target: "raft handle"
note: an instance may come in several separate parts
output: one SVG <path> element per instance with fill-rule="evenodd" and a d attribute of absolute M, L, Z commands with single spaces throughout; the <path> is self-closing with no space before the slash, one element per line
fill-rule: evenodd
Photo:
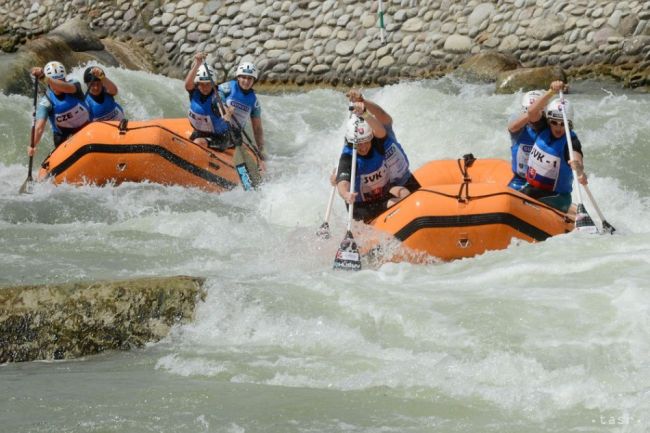
<path fill-rule="evenodd" d="M 467 168 L 471 167 L 476 160 L 476 159 L 472 153 L 467 154 L 463 155 L 463 159 L 465 163 L 465 167 Z"/>
<path fill-rule="evenodd" d="M 464 249 L 468 248 L 471 244 L 471 242 L 469 239 L 468 235 L 465 233 L 463 233 L 459 239 L 458 238 L 457 245 L 458 247 Z"/>
<path fill-rule="evenodd" d="M 120 135 L 124 135 L 128 129 L 127 130 L 128 124 L 128 119 L 125 118 L 121 120 L 118 126 L 119 133 Z"/>

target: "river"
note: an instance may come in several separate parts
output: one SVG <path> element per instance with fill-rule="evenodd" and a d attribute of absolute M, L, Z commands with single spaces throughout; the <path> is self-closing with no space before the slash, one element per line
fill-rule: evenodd
<path fill-rule="evenodd" d="M 194 322 L 176 327 L 165 340 L 130 352 L 112 352 L 77 360 L 0 365 L 0 432 L 296 432 L 407 433 L 424 432 L 521 433 L 594 432 L 647 433 L 650 429 L 650 167 L 650 97 L 622 90 L 614 83 L 582 82 L 572 87 L 576 130 L 583 145 L 591 190 L 607 220 L 616 228 L 615 236 L 571 233 L 537 244 L 519 244 L 471 259 L 423 265 L 390 263 L 353 273 L 332 271 L 333 257 L 345 232 L 346 212 L 338 198 L 330 221 L 333 238 L 318 242 L 313 234 L 322 222 L 330 187 L 327 179 L 338 158 L 348 106 L 342 91 L 325 89 L 260 95 L 269 156 L 267 181 L 254 193 L 237 189 L 217 196 L 200 190 L 147 184 L 126 184 L 106 187 L 36 184 L 33 195 L 17 194 L 25 178 L 31 114 L 30 97 L 0 95 L 0 286 L 182 274 L 206 277 L 207 300 L 199 304 Z M 439 80 L 408 82 L 363 92 L 393 115 L 396 132 L 415 168 L 432 159 L 457 158 L 470 151 L 477 157 L 509 158 L 508 116 L 519 108 L 520 95 L 494 95 L 494 86 L 466 84 L 447 77 Z M 131 119 L 184 116 L 189 103 L 181 81 L 147 73 L 106 68 L 120 89 L 119 99 Z M 52 147 L 49 126 L 36 158 L 36 168 Z M 591 216 L 598 222 L 594 209 L 587 203 Z M 83 68 L 72 71 L 80 79 Z"/>

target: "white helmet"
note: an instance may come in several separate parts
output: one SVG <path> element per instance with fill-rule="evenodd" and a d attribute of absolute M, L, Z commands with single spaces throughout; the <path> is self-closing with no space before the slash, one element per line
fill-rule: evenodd
<path fill-rule="evenodd" d="M 547 119 L 552 119 L 563 120 L 562 111 L 565 111 L 568 122 L 573 122 L 574 114 L 572 104 L 568 100 L 564 99 L 564 103 L 560 98 L 556 98 L 547 105 L 545 112 Z"/>
<path fill-rule="evenodd" d="M 59 62 L 55 61 L 50 61 L 52 62 L 47 63 L 43 70 L 46 77 L 53 79 L 61 80 L 65 79 L 66 75 L 66 71 L 64 65 Z"/>
<path fill-rule="evenodd" d="M 523 95 L 521 103 L 523 112 L 527 112 L 528 108 L 536 102 L 540 98 L 544 95 L 544 90 L 533 90 L 528 92 Z"/>
<path fill-rule="evenodd" d="M 372 129 L 368 123 L 363 119 L 356 116 L 352 116 L 349 120 L 347 125 L 346 130 L 345 138 L 348 143 L 352 144 L 356 144 L 367 141 L 372 139 L 374 135 Z"/>
<path fill-rule="evenodd" d="M 258 78 L 258 71 L 254 63 L 247 62 L 242 62 L 237 68 L 236 75 L 237 77 L 242 76 L 249 76 L 257 80 Z"/>
<path fill-rule="evenodd" d="M 215 81 L 215 73 L 213 68 L 209 65 L 201 65 L 197 71 L 194 81 L 195 83 L 202 82 L 206 82 L 210 83 Z"/>

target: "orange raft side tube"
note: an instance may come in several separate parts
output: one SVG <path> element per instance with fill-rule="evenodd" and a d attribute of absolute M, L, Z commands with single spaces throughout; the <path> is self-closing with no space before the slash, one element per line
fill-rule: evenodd
<path fill-rule="evenodd" d="M 407 248 L 416 252 L 424 252 L 439 259 L 448 260 L 474 256 L 489 250 L 506 249 L 514 238 L 532 242 L 542 241 L 551 236 L 570 232 L 574 226 L 572 217 L 507 187 L 512 175 L 508 161 L 493 159 L 482 159 L 468 164 L 463 160 L 430 161 L 414 173 L 422 187 L 376 218 L 372 223 L 375 228 L 393 235 Z"/>
<path fill-rule="evenodd" d="M 233 161 L 234 150 L 218 151 L 194 143 L 189 140 L 192 129 L 188 119 L 159 119 L 144 121 L 133 121 L 121 126 L 118 122 L 92 122 L 53 151 L 43 163 L 39 175 L 39 179 L 52 178 L 54 183 L 91 184 L 103 185 L 108 183 L 137 182 L 147 181 L 167 185 L 177 185 L 200 188 L 208 191 L 220 192 L 234 188 L 241 183 Z M 256 155 L 243 145 L 244 150 L 259 162 Z"/>

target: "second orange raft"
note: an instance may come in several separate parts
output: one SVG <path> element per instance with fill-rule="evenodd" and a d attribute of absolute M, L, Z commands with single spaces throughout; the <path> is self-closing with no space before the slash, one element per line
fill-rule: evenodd
<path fill-rule="evenodd" d="M 194 143 L 188 139 L 193 129 L 187 119 L 156 119 L 156 120 L 125 122 L 92 122 L 54 150 L 43 163 L 39 175 L 39 179 L 52 178 L 54 183 L 91 184 L 103 185 L 107 183 L 138 182 L 148 181 L 165 185 L 177 185 L 200 188 L 208 191 L 219 192 L 232 189 L 241 183 L 234 160 L 234 148 L 219 151 Z M 248 146 L 241 147 L 258 166 L 260 161 Z"/>
<path fill-rule="evenodd" d="M 507 187 L 512 175 L 509 163 L 503 160 L 493 159 L 476 160 L 470 154 L 463 159 L 434 161 L 428 163 L 413 173 L 422 187 L 376 218 L 371 224 L 377 229 L 392 235 L 411 251 L 423 253 L 444 260 L 471 257 L 489 250 L 506 249 L 515 238 L 531 242 L 542 241 L 552 236 L 570 232 L 574 227 L 574 221 L 572 217 Z"/>

